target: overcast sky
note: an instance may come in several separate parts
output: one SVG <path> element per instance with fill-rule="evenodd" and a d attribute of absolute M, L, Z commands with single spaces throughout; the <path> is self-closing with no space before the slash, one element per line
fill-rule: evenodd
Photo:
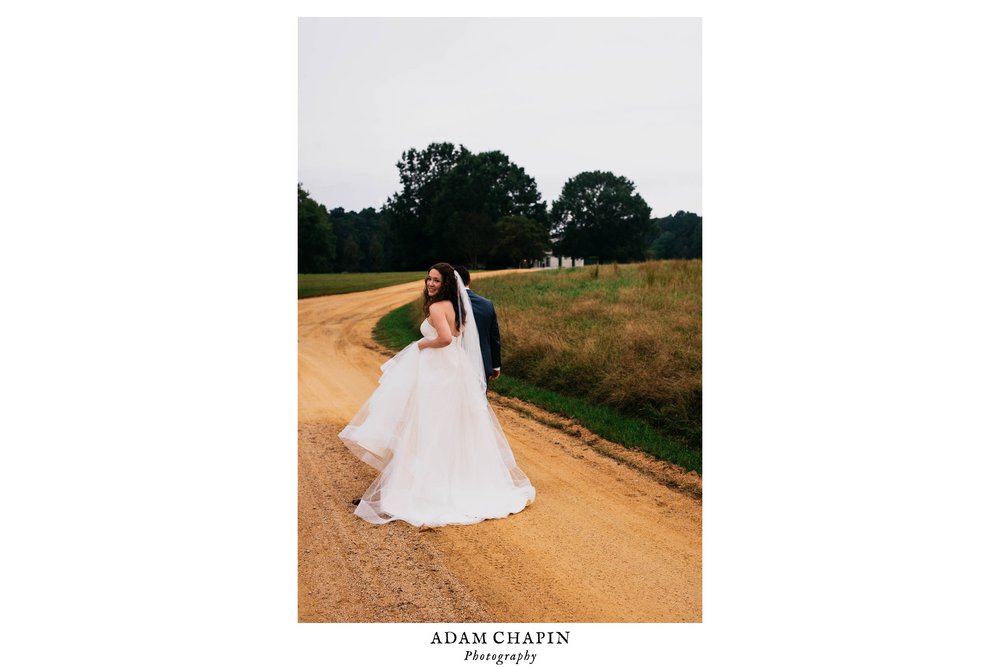
<path fill-rule="evenodd" d="M 400 186 L 395 164 L 405 150 L 447 140 L 475 152 L 500 150 L 535 178 L 543 199 L 551 206 L 567 179 L 583 171 L 602 170 L 630 178 L 657 218 L 681 210 L 701 212 L 701 19 L 592 19 L 426 18 L 420 19 L 318 18 L 299 20 L 299 180 L 318 202 L 351 210 L 380 206 Z"/>

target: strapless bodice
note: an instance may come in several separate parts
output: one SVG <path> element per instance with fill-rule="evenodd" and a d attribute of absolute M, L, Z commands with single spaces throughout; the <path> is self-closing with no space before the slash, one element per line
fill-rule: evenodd
<path fill-rule="evenodd" d="M 419 329 L 421 334 L 426 338 L 433 340 L 439 337 L 435 328 L 429 323 L 429 319 L 425 318 L 421 324 Z"/>
<path fill-rule="evenodd" d="M 429 319 L 425 318 L 420 326 L 420 333 L 425 337 L 432 340 L 437 338 L 438 336 L 435 328 L 429 323 Z"/>

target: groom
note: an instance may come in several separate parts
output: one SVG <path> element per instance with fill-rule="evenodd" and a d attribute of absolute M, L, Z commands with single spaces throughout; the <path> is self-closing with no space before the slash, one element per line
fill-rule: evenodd
<path fill-rule="evenodd" d="M 469 289 L 468 293 L 479 335 L 479 339 L 485 374 L 487 380 L 496 380 L 500 375 L 501 358 L 500 353 L 500 336 L 496 312 L 492 302 Z M 455 270 L 463 281 L 467 288 L 471 281 L 469 270 L 463 266 L 454 266 Z"/>

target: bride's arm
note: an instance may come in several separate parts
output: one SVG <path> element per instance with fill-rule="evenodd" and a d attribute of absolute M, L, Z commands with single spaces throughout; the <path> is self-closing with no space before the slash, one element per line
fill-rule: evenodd
<path fill-rule="evenodd" d="M 446 309 L 451 308 L 451 304 L 447 302 L 437 302 L 430 305 L 429 311 L 429 322 L 435 329 L 437 333 L 437 338 L 432 340 L 427 338 L 421 339 L 418 343 L 418 348 L 422 350 L 428 348 L 440 348 L 448 346 L 452 341 L 453 336 L 446 317 Z"/>

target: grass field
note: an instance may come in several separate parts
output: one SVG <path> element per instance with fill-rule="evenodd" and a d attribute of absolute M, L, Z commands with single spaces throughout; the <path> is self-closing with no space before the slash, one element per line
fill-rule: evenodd
<path fill-rule="evenodd" d="M 503 341 L 503 376 L 490 386 L 499 392 L 527 400 L 549 410 L 575 418 L 592 431 L 619 443 L 637 448 L 701 473 L 701 260 L 670 260 L 631 265 L 603 265 L 473 280 L 472 289 L 494 301 L 497 308 Z M 419 337 L 420 308 L 410 304 L 390 313 L 377 324 L 375 334 L 379 341 L 396 350 Z"/>
<path fill-rule="evenodd" d="M 427 274 L 423 271 L 413 272 L 320 274 L 298 274 L 298 299 L 304 298 L 369 290 L 423 279 Z"/>

